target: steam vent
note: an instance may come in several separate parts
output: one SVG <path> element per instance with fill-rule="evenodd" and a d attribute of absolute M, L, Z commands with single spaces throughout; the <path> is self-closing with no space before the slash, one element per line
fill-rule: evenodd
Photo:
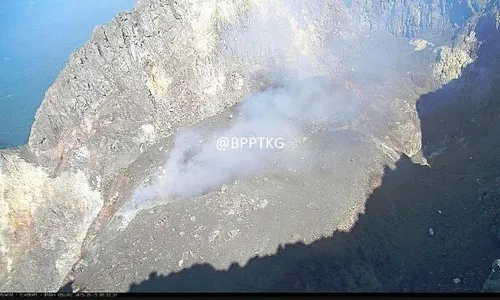
<path fill-rule="evenodd" d="M 119 13 L 106 25 L 96 26 L 90 39 L 72 54 L 45 95 L 33 121 L 27 145 L 0 150 L 0 292 L 54 292 L 61 290 L 92 292 L 186 292 L 191 291 L 304 292 L 500 292 L 500 0 L 344 0 L 138 0 L 131 11 Z"/>

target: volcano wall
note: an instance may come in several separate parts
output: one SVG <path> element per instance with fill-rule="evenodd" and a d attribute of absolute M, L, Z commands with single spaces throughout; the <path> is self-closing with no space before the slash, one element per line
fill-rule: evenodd
<path fill-rule="evenodd" d="M 401 88 L 398 93 L 414 92 L 394 105 L 374 102 L 372 111 L 383 111 L 384 106 L 393 117 L 380 123 L 378 135 L 388 136 L 385 144 L 391 152 L 413 155 L 420 149 L 421 141 L 418 118 L 414 103 L 419 94 L 459 76 L 462 69 L 474 60 L 478 45 L 476 26 L 498 26 L 498 9 L 485 1 L 418 0 L 414 1 L 272 1 L 193 1 L 139 0 L 133 11 L 120 14 L 109 24 L 97 27 L 88 43 L 74 54 L 47 92 L 33 124 L 28 145 L 20 149 L 2 150 L 0 169 L 0 227 L 2 234 L 0 249 L 0 290 L 55 291 L 80 255 L 80 247 L 99 212 L 127 196 L 120 194 L 126 168 L 160 139 L 171 135 L 179 128 L 196 123 L 240 102 L 244 96 L 288 80 L 322 75 L 365 79 L 386 70 L 394 71 L 398 67 L 383 69 L 362 60 L 372 54 L 383 55 L 386 46 L 380 37 L 390 34 L 400 37 L 425 39 L 437 45 L 435 53 L 430 49 L 407 65 L 422 63 L 423 67 L 408 67 L 411 72 L 415 71 L 410 88 Z M 390 73 L 393 77 L 379 78 L 371 82 L 397 78 L 397 73 Z M 396 91 L 407 82 L 403 80 L 394 84 Z M 34 275 L 33 270 L 45 269 L 44 274 Z M 281 29 L 279 33 L 269 32 L 268 28 Z M 60 224 L 67 224 L 63 234 Z M 430 76 L 435 65 L 434 77 Z"/>

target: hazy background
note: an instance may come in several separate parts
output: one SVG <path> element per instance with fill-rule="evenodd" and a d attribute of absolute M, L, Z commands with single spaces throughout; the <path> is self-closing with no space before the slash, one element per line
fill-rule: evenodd
<path fill-rule="evenodd" d="M 132 9 L 136 0 L 88 0 L 82 1 L 60 0 L 0 0 L 0 148 L 22 145 L 27 142 L 31 125 L 37 109 L 43 99 L 44 93 L 54 80 L 58 73 L 64 66 L 72 52 L 82 46 L 90 37 L 95 26 L 109 22 L 118 12 Z"/>

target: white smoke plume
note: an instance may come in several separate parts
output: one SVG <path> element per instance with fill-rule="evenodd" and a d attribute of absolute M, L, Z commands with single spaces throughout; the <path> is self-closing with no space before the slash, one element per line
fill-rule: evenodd
<path fill-rule="evenodd" d="M 277 158 L 286 159 L 293 165 L 294 155 L 290 154 L 295 144 L 309 132 L 352 120 L 359 112 L 360 104 L 353 96 L 353 92 L 346 89 L 344 82 L 351 77 L 364 78 L 366 88 L 378 81 L 386 81 L 382 74 L 398 74 L 386 66 L 397 59 L 398 47 L 388 50 L 386 41 L 382 40 L 381 45 L 365 44 L 364 48 L 355 46 L 362 41 L 354 35 L 343 34 L 329 27 L 334 21 L 330 8 L 324 6 L 322 1 L 264 1 L 259 8 L 251 11 L 243 22 L 223 32 L 221 44 L 225 45 L 226 54 L 238 57 L 248 62 L 272 67 L 274 81 L 279 87 L 248 96 L 236 109 L 235 118 L 225 127 L 208 132 L 196 128 L 179 130 L 164 167 L 166 173 L 158 177 L 151 186 L 137 189 L 123 211 L 130 211 L 151 207 L 175 197 L 189 198 L 199 196 L 235 180 L 261 171 L 272 166 Z M 260 147 L 220 150 L 216 148 L 217 140 L 222 137 L 233 138 L 249 138 L 256 137 L 283 138 L 285 144 L 283 149 L 264 149 Z M 371 53 L 375 51 L 382 56 L 370 61 L 362 56 L 362 52 Z M 347 23 L 336 26 L 344 26 L 345 33 L 350 31 Z"/>
<path fill-rule="evenodd" d="M 271 166 L 276 158 L 287 158 L 287 152 L 293 151 L 297 141 L 311 131 L 348 121 L 357 111 L 357 105 L 347 93 L 334 89 L 327 77 L 316 77 L 308 80 L 292 81 L 281 87 L 249 96 L 237 109 L 235 118 L 226 128 L 219 128 L 207 134 L 196 128 L 179 130 L 175 138 L 175 142 L 165 165 L 166 174 L 157 178 L 153 185 L 136 190 L 127 208 L 132 209 L 150 207 L 166 199 L 177 197 L 196 197 L 237 179 Z M 247 146 L 234 148 L 230 147 L 224 151 L 217 148 L 217 140 L 222 137 L 233 138 L 256 138 L 260 137 L 274 139 L 270 147 L 265 142 L 256 144 L 251 148 Z M 285 144 L 281 147 L 275 143 L 276 139 L 282 139 Z"/>

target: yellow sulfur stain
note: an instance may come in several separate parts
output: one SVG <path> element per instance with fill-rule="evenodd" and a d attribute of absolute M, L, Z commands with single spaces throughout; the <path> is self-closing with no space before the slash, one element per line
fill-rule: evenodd
<path fill-rule="evenodd" d="M 32 223 L 31 218 L 31 214 L 29 211 L 23 210 L 19 212 L 17 212 L 13 211 L 9 212 L 9 222 L 11 229 L 17 230 L 22 229 L 20 230 L 28 229 Z"/>

